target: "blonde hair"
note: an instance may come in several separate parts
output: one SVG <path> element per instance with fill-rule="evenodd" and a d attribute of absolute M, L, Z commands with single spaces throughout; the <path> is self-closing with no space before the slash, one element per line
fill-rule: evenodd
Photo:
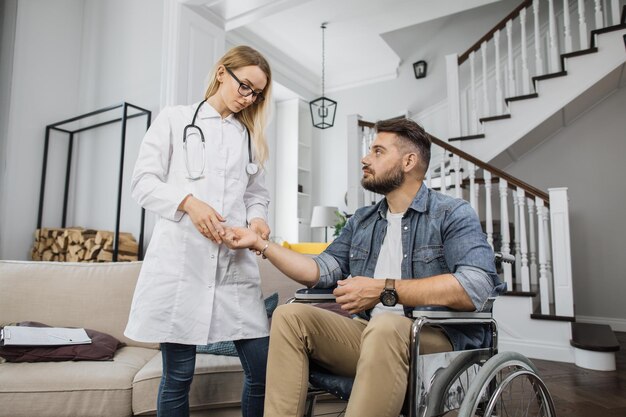
<path fill-rule="evenodd" d="M 205 100 L 217 93 L 220 83 L 217 79 L 217 70 L 222 65 L 232 70 L 247 66 L 257 66 L 263 71 L 267 78 L 267 84 L 263 91 L 265 100 L 259 103 L 255 103 L 247 107 L 233 116 L 246 126 L 249 131 L 254 147 L 254 152 L 256 160 L 262 167 L 269 157 L 269 151 L 265 131 L 268 110 L 271 94 L 271 70 L 267 61 L 259 52 L 252 48 L 247 46 L 236 46 L 229 50 L 216 64 L 211 74 L 210 81 L 205 94 Z"/>

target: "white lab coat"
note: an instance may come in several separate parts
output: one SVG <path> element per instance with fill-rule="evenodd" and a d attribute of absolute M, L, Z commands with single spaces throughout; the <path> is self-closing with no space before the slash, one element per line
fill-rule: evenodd
<path fill-rule="evenodd" d="M 255 175 L 248 175 L 245 168 L 249 161 L 246 131 L 243 125 L 231 115 L 224 120 L 208 103 L 204 103 L 195 122 L 203 131 L 206 143 L 204 178 L 197 180 L 189 180 L 183 152 L 183 130 L 191 121 L 197 105 L 165 108 L 154 121 L 143 139 L 134 171 L 131 186 L 133 198 L 143 207 L 159 215 L 140 273 L 134 295 L 125 335 L 134 340 L 144 342 L 166 342 L 186 344 L 205 344 L 211 342 L 262 337 L 268 335 L 268 321 L 265 312 L 258 268 L 254 253 L 248 250 L 230 250 L 207 239 L 198 232 L 187 215 L 177 209 L 184 197 L 190 193 L 210 205 L 227 220 L 227 225 L 245 226 L 251 218 L 259 217 L 266 220 L 269 195 L 264 185 L 264 173 L 262 169 Z M 190 167 L 194 171 L 200 171 L 202 152 L 200 146 L 189 150 Z"/>

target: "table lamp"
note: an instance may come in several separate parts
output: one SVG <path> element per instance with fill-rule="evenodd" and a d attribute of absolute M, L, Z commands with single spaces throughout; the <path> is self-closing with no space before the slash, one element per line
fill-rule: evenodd
<path fill-rule="evenodd" d="M 325 242 L 329 241 L 328 240 L 327 233 L 329 227 L 333 227 L 337 223 L 338 219 L 336 215 L 338 208 L 334 206 L 314 206 L 313 208 L 311 222 L 310 226 L 313 228 L 321 227 L 325 227 Z"/>

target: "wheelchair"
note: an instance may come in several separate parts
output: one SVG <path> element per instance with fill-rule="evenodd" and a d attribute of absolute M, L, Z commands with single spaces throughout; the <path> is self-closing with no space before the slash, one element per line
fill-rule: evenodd
<path fill-rule="evenodd" d="M 492 318 L 491 307 L 496 298 L 491 298 L 485 312 L 421 311 L 412 312 L 414 320 L 411 331 L 409 384 L 401 416 L 412 417 L 476 417 L 556 417 L 554 404 L 547 387 L 538 374 L 537 369 L 529 359 L 516 352 L 498 352 L 497 322 Z M 481 324 L 489 327 L 491 343 L 485 348 L 419 355 L 420 331 L 425 326 L 445 325 Z M 335 375 L 311 362 L 305 417 L 313 417 L 318 396 L 330 394 L 346 402 L 349 398 L 354 378 Z M 322 303 L 335 302 L 331 289 L 300 289 L 289 302 L 312 303 Z M 514 257 L 496 252 L 496 261 L 514 263 Z"/>

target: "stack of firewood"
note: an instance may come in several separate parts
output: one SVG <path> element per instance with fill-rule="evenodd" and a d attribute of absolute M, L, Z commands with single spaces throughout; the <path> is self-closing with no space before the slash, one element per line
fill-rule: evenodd
<path fill-rule="evenodd" d="M 73 228 L 43 228 L 35 230 L 35 241 L 31 253 L 32 260 L 79 262 L 109 262 L 113 260 L 115 232 L 71 227 Z M 138 244 L 131 233 L 120 233 L 119 240 L 118 261 L 138 261 Z"/>

